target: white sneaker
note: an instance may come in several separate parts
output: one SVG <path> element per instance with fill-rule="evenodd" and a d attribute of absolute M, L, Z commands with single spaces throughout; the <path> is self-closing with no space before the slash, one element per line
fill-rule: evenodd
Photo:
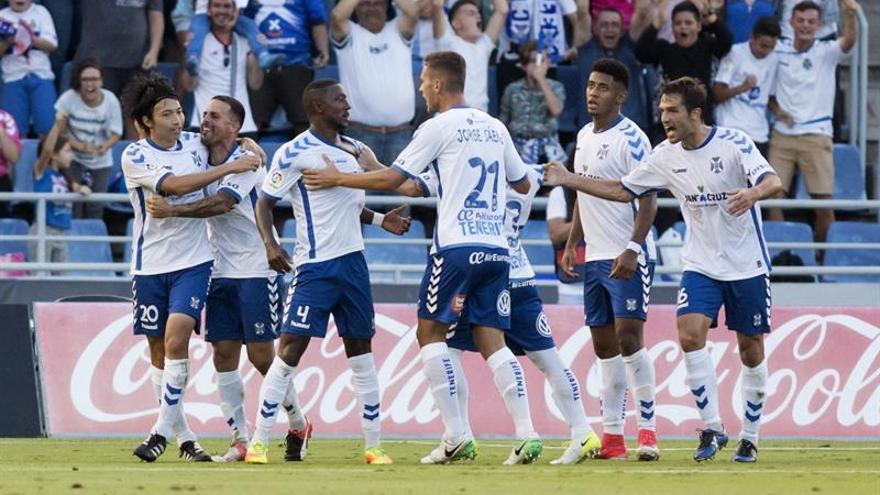
<path fill-rule="evenodd" d="M 214 462 L 239 462 L 244 461 L 247 451 L 247 443 L 243 440 L 236 438 L 231 443 L 226 453 L 222 456 L 214 456 L 213 458 Z"/>
<path fill-rule="evenodd" d="M 530 464 L 539 458 L 543 448 L 542 441 L 536 437 L 524 439 L 518 446 L 513 448 L 508 458 L 503 464 L 505 465 L 526 464 Z"/>
<path fill-rule="evenodd" d="M 582 462 L 586 459 L 595 457 L 601 448 L 601 442 L 599 438 L 594 432 L 590 432 L 588 435 L 579 439 L 574 439 L 569 445 L 561 457 L 552 461 L 551 464 L 558 465 L 562 465 L 573 464 Z"/>
<path fill-rule="evenodd" d="M 461 460 L 473 460 L 477 452 L 476 442 L 472 437 L 467 437 L 456 445 L 448 445 L 445 441 L 441 441 L 440 445 L 427 455 L 420 460 L 420 464 L 447 464 Z"/>

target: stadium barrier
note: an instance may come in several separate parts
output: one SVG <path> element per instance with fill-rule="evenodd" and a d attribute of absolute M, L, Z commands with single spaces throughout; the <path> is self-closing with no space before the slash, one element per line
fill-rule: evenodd
<path fill-rule="evenodd" d="M 52 263 L 46 261 L 46 242 L 52 240 L 101 243 L 130 243 L 132 239 L 128 236 L 47 235 L 45 221 L 46 201 L 97 202 L 128 202 L 128 195 L 116 193 L 103 193 L 84 196 L 76 194 L 26 193 L 0 193 L 0 201 L 23 201 L 36 203 L 35 216 L 36 233 L 32 235 L 0 234 L 0 241 L 37 241 L 36 259 L 23 262 L 18 260 L 12 261 L 0 259 L 0 273 L 11 270 L 17 277 L 57 279 L 63 277 L 94 280 L 105 279 L 119 279 L 116 275 L 104 276 L 91 274 L 87 277 L 78 274 L 91 271 L 115 272 L 128 278 L 129 263 L 118 262 L 86 263 L 82 262 Z M 827 208 L 854 210 L 867 210 L 880 212 L 880 200 L 803 200 L 776 199 L 761 201 L 763 208 L 804 209 Z M 774 273 L 780 275 L 880 275 L 880 266 L 809 266 L 776 266 Z M 811 242 L 769 242 L 768 249 L 802 249 L 849 250 L 880 249 L 880 243 L 848 242 L 819 243 Z M 437 203 L 435 198 L 412 198 L 397 196 L 368 196 L 367 205 L 373 207 L 391 207 L 403 204 L 418 206 L 432 206 Z M 394 282 L 402 282 L 406 273 L 422 273 L 425 264 L 369 264 L 370 271 L 392 273 Z M 429 246 L 430 239 L 365 239 L 365 245 L 415 244 Z M 658 208 L 680 208 L 677 200 L 669 198 L 658 198 Z M 536 273 L 545 275 L 556 274 L 554 265 L 533 265 Z M 656 270 L 656 274 L 680 274 L 680 267 L 659 265 Z M 546 209 L 548 198 L 540 197 L 534 199 L 533 210 L 540 211 Z M 549 239 L 524 239 L 522 244 L 551 246 Z M 681 247 L 680 243 L 661 243 L 657 247 Z M 74 276 L 49 275 L 49 272 L 70 273 Z M 281 238 L 282 243 L 294 242 L 293 238 Z M 656 285 L 676 284 L 657 280 Z"/>
<path fill-rule="evenodd" d="M 0 437 L 31 437 L 40 436 L 44 431 L 42 421 L 43 415 L 40 409 L 39 389 L 33 338 L 30 323 L 29 304 L 1 304 L 0 309 L 0 339 L 4 343 L 0 347 L 0 395 L 3 399 L 3 410 L 0 423 Z"/>
<path fill-rule="evenodd" d="M 773 315 L 774 331 L 765 339 L 770 371 L 762 431 L 766 436 L 877 437 L 880 424 L 880 313 L 873 308 L 776 307 Z M 145 338 L 132 336 L 132 307 L 127 303 L 38 303 L 33 306 L 47 432 L 51 436 L 143 435 L 153 425 L 158 408 L 149 379 L 149 356 Z M 383 433 L 388 436 L 437 437 L 442 429 L 438 413 L 423 378 L 415 340 L 415 309 L 412 305 L 382 304 L 376 306 L 376 337 L 373 344 L 382 392 Z M 315 426 L 316 435 L 360 436 L 360 420 L 351 386 L 351 372 L 332 323 L 325 340 L 315 339 L 299 367 L 295 379 L 302 407 Z M 645 332 L 646 345 L 656 368 L 658 433 L 662 436 L 691 436 L 701 423 L 685 378 L 685 370 L 675 330 L 675 306 L 651 307 Z M 595 428 L 601 427 L 598 402 L 600 375 L 580 307 L 551 305 L 545 307 L 560 354 L 579 380 L 589 419 Z M 210 345 L 197 336 L 190 343 L 190 379 L 183 399 L 191 427 L 199 434 L 225 436 L 229 431 L 219 408 Z M 514 430 L 486 367 L 477 354 L 467 353 L 464 363 L 470 384 L 470 409 L 473 428 L 479 435 L 510 436 Z M 741 370 L 733 331 L 713 330 L 709 345 L 718 373 L 722 420 L 734 434 L 739 429 Z M 566 436 L 568 431 L 554 405 L 549 387 L 535 367 L 523 360 L 536 430 L 546 436 Z M 261 378 L 248 362 L 241 367 L 246 386 L 246 410 L 249 420 L 255 414 Z M 633 435 L 636 421 L 630 417 L 626 432 Z M 285 420 L 282 416 L 274 433 L 282 435 Z"/>

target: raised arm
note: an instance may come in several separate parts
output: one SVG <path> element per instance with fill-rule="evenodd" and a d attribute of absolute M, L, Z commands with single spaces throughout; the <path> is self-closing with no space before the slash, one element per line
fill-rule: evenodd
<path fill-rule="evenodd" d="M 417 4 L 412 0 L 395 0 L 395 4 L 399 7 L 401 14 L 396 22 L 401 35 L 404 39 L 409 40 L 415 35 L 415 28 L 419 18 L 419 9 Z"/>
<path fill-rule="evenodd" d="M 857 11 L 860 7 L 856 0 L 841 0 L 841 6 L 845 16 L 842 33 L 839 42 L 840 48 L 844 53 L 848 53 L 853 47 L 857 41 L 858 33 Z"/>
<path fill-rule="evenodd" d="M 590 0 L 577 0 L 576 4 L 577 6 L 577 20 L 574 26 L 574 46 L 579 48 L 589 42 L 592 37 L 592 17 L 590 11 Z"/>
<path fill-rule="evenodd" d="M 159 53 L 164 32 L 164 15 L 162 9 L 154 10 L 150 9 L 148 12 L 149 38 L 149 48 L 142 62 L 142 69 L 149 70 L 153 68 L 157 65 Z"/>
<path fill-rule="evenodd" d="M 351 22 L 350 18 L 358 4 L 360 0 L 340 0 L 332 10 L 330 17 L 330 33 L 333 40 L 339 43 L 348 36 L 351 28 L 350 24 Z"/>
<path fill-rule="evenodd" d="M 251 52 L 247 57 L 247 80 L 248 88 L 254 91 L 258 90 L 262 87 L 264 80 L 264 72 L 259 66 L 256 56 Z"/>
<path fill-rule="evenodd" d="M 506 19 L 509 12 L 509 4 L 507 0 L 493 0 L 494 11 L 487 24 L 484 33 L 491 39 L 493 43 L 497 43 L 505 24 Z"/>
<path fill-rule="evenodd" d="M 641 37 L 647 27 L 651 24 L 652 20 L 651 10 L 652 4 L 651 0 L 636 0 L 635 10 L 630 23 L 629 36 L 632 41 L 635 42 Z"/>
<path fill-rule="evenodd" d="M 446 20 L 446 14 L 444 8 L 444 0 L 433 0 L 432 30 L 433 38 L 437 40 L 442 39 L 445 33 L 447 21 Z"/>
<path fill-rule="evenodd" d="M 617 180 L 605 180 L 593 179 L 568 172 L 562 164 L 558 162 L 550 162 L 544 166 L 544 185 L 559 185 L 567 188 L 576 190 L 604 199 L 626 203 L 633 200 L 634 196 L 631 192 L 624 188 L 621 182 Z"/>

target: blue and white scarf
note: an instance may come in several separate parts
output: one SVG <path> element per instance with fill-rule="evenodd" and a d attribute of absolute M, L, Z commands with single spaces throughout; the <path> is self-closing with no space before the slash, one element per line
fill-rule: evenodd
<path fill-rule="evenodd" d="M 506 20 L 505 33 L 512 43 L 521 45 L 530 39 L 537 39 L 539 50 L 546 51 L 554 64 L 562 60 L 566 50 L 566 46 L 562 10 L 557 0 L 511 0 L 509 13 Z"/>

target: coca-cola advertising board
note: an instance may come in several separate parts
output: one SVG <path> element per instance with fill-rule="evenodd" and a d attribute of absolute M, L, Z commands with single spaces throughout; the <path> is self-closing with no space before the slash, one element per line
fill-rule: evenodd
<path fill-rule="evenodd" d="M 878 437 L 880 431 L 880 312 L 875 308 L 807 308 L 779 307 L 773 313 L 774 330 L 765 340 L 770 372 L 762 430 L 764 435 Z M 157 402 L 150 383 L 148 347 L 144 338 L 132 336 L 132 307 L 123 303 L 39 303 L 34 306 L 48 434 L 56 436 L 145 434 L 157 416 Z M 381 407 L 384 435 L 438 436 L 442 430 L 439 415 L 422 375 L 414 329 L 416 322 L 414 305 L 382 304 L 376 306 L 376 337 L 372 345 L 382 391 Z M 327 339 L 314 339 L 296 373 L 295 381 L 302 407 L 315 426 L 316 434 L 360 435 L 360 417 L 343 348 L 331 322 Z M 690 435 L 701 425 L 686 379 L 681 350 L 676 340 L 674 306 L 652 306 L 645 330 L 646 346 L 656 368 L 658 433 L 662 435 Z M 599 404 L 600 374 L 580 306 L 549 305 L 545 307 L 559 351 L 579 379 L 588 417 L 597 429 L 601 427 Z M 195 433 L 206 435 L 229 434 L 219 406 L 210 345 L 195 336 L 190 343 L 190 376 L 184 398 L 186 414 Z M 488 369 L 477 353 L 464 357 L 470 391 L 470 412 L 473 429 L 479 435 L 512 435 L 513 429 Z M 711 331 L 709 346 L 718 374 L 722 420 L 733 433 L 739 430 L 741 368 L 733 332 L 723 330 L 723 326 Z M 543 435 L 565 436 L 568 430 L 554 404 L 549 385 L 528 359 L 522 357 L 535 427 Z M 246 386 L 246 409 L 250 419 L 255 414 L 261 378 L 243 356 L 242 373 Z M 635 420 L 631 410 L 626 433 L 635 433 Z M 284 432 L 285 414 L 279 416 L 278 432 Z"/>

